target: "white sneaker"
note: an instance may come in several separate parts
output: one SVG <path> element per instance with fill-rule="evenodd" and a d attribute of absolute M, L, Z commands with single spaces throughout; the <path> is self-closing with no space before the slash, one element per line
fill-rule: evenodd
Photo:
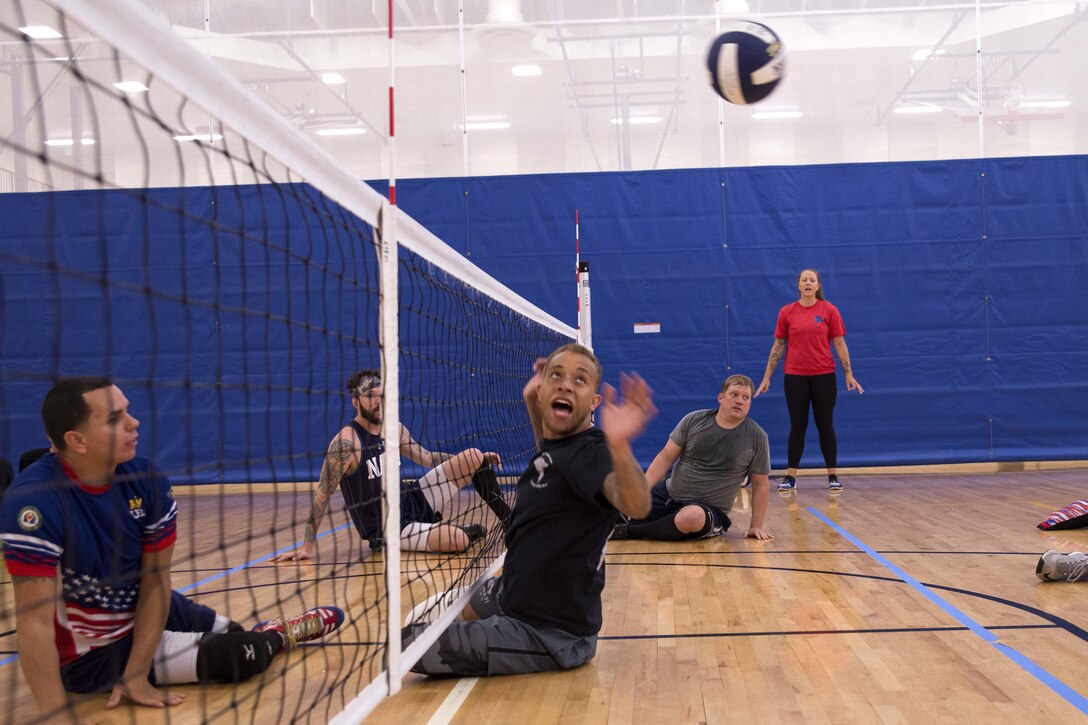
<path fill-rule="evenodd" d="M 1037 577 L 1043 581 L 1065 581 L 1072 582 L 1082 578 L 1088 571 L 1088 555 L 1080 552 L 1074 552 L 1067 554 L 1063 554 L 1055 550 L 1048 550 L 1041 555 L 1037 564 L 1036 573 Z"/>

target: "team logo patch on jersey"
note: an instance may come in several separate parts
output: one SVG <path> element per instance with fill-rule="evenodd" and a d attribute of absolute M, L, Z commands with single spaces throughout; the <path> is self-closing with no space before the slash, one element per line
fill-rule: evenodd
<path fill-rule="evenodd" d="M 536 473 L 536 477 L 530 480 L 530 485 L 536 488 L 542 488 L 547 487 L 547 483 L 544 479 L 544 473 L 551 464 L 552 460 L 549 453 L 542 453 L 533 460 L 532 464 Z"/>
<path fill-rule="evenodd" d="M 824 319 L 821 315 L 817 315 L 815 318 L 816 323 L 819 324 L 823 323 Z"/>
<path fill-rule="evenodd" d="M 33 531 L 39 529 L 42 523 L 42 518 L 39 510 L 33 506 L 25 506 L 20 511 L 18 517 L 20 528 L 26 531 Z"/>
<path fill-rule="evenodd" d="M 143 508 L 143 504 L 142 497 L 135 496 L 129 499 L 130 515 L 135 519 L 140 519 L 145 516 L 145 512 Z"/>

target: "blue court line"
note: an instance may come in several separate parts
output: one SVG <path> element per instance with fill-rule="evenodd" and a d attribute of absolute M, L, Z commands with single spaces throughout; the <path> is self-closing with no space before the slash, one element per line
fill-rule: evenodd
<path fill-rule="evenodd" d="M 249 567 L 263 562 L 279 554 L 297 548 L 298 544 L 292 544 L 281 549 L 228 570 L 175 590 L 180 593 L 184 593 L 202 585 L 212 582 Z M 317 536 L 317 540 L 326 537 L 346 528 L 351 524 L 349 522 Z M 0 668 L 18 659 L 18 655 L 12 655 L 0 660 Z"/>
<path fill-rule="evenodd" d="M 249 567 L 263 562 L 277 555 L 297 548 L 299 544 L 292 544 L 281 549 L 238 566 L 220 573 L 212 575 L 204 579 L 181 588 L 175 590 L 180 593 L 184 593 L 202 585 L 207 584 Z M 318 539 L 324 538 L 346 528 L 351 525 L 349 522 L 328 531 L 316 537 Z M 0 665 L 4 664 L 0 661 Z"/>
<path fill-rule="evenodd" d="M 1013 648 L 999 641 L 998 637 L 945 600 L 873 549 L 851 534 L 820 511 L 810 507 L 807 510 L 914 589 L 924 597 L 958 621 L 1026 671 L 1051 689 L 1083 713 L 1088 715 L 1088 699 L 1053 675 Z"/>

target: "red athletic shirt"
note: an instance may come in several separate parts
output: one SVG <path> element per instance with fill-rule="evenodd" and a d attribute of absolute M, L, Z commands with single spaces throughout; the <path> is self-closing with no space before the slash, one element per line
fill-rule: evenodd
<path fill-rule="evenodd" d="M 845 329 L 839 312 L 835 306 L 825 300 L 817 300 L 812 307 L 804 307 L 797 301 L 782 307 L 778 315 L 774 337 L 788 340 L 784 370 L 787 375 L 820 375 L 834 372 L 835 364 L 830 348 L 830 340 L 845 335 Z"/>

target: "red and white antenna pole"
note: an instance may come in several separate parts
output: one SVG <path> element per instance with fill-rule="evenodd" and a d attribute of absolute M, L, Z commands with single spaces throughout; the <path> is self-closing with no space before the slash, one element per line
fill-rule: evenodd
<path fill-rule="evenodd" d="M 576 266 L 578 297 L 578 342 L 588 348 L 592 349 L 592 334 L 590 304 L 589 268 L 588 262 L 581 262 L 580 257 L 580 227 L 578 210 L 576 210 L 575 236 L 576 240 Z"/>
<path fill-rule="evenodd" d="M 575 215 L 575 235 L 576 257 L 576 286 L 579 285 L 580 255 L 580 241 L 579 218 L 579 212 L 576 208 Z M 578 306 L 579 316 L 580 318 L 581 302 L 581 297 L 579 289 L 578 298 Z"/>
<path fill-rule="evenodd" d="M 395 77 L 394 7 L 393 0 L 388 0 L 388 28 L 389 50 L 389 83 L 388 98 L 389 116 L 388 120 L 389 154 L 389 166 L 390 170 L 389 185 L 389 199 L 391 204 L 396 206 L 395 191 L 396 178 L 395 173 L 395 108 L 394 99 Z"/>
<path fill-rule="evenodd" d="M 389 202 L 382 205 L 380 236 L 380 266 L 381 361 L 383 384 L 383 407 L 382 436 L 385 441 L 399 440 L 400 420 L 399 397 L 399 336 L 397 212 L 395 194 L 395 176 L 394 77 L 395 59 L 393 34 L 394 20 L 394 2 L 388 0 L 389 72 Z M 398 446 L 389 445 L 382 455 L 385 532 L 398 531 L 400 526 L 400 458 Z M 387 536 L 383 553 L 388 611 L 400 613 L 401 609 L 401 557 L 399 536 Z M 399 691 L 407 668 L 401 655 L 400 618 L 390 616 L 388 620 L 385 635 L 387 644 L 385 665 L 388 673 L 388 694 L 392 695 Z"/>

